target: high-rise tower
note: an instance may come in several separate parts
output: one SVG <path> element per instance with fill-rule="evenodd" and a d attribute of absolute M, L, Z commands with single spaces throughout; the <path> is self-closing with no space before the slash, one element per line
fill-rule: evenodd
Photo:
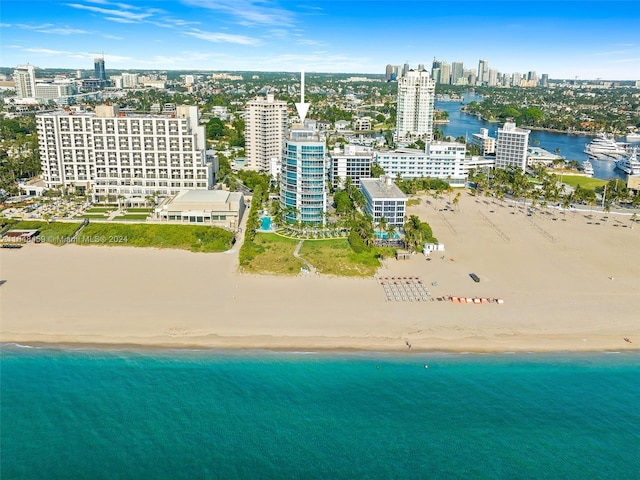
<path fill-rule="evenodd" d="M 94 75 L 96 79 L 98 79 L 106 81 L 107 80 L 105 67 L 105 63 L 104 58 L 94 58 Z"/>
<path fill-rule="evenodd" d="M 457 62 L 452 62 L 451 71 L 451 84 L 455 85 L 460 83 L 460 79 L 464 77 L 464 69 L 463 62 L 459 62 L 455 61 Z"/>
<path fill-rule="evenodd" d="M 287 124 L 287 102 L 275 100 L 273 94 L 269 94 L 265 97 L 259 97 L 246 103 L 245 118 L 245 149 L 249 168 L 253 170 L 270 171 L 272 160 L 281 160 Z"/>
<path fill-rule="evenodd" d="M 489 68 L 487 60 L 479 60 L 477 76 L 477 84 L 482 85 L 488 83 L 489 78 Z"/>
<path fill-rule="evenodd" d="M 299 221 L 306 224 L 324 224 L 326 219 L 328 191 L 327 176 L 329 159 L 326 153 L 326 139 L 315 130 L 304 127 L 291 128 L 285 140 L 280 181 L 280 205 L 288 222 L 294 222 Z"/>
<path fill-rule="evenodd" d="M 36 98 L 35 88 L 36 81 L 35 74 L 35 67 L 32 65 L 18 65 L 13 73 L 18 98 Z"/>
<path fill-rule="evenodd" d="M 435 82 L 427 71 L 418 71 L 410 70 L 405 77 L 399 80 L 398 85 L 396 134 L 400 141 L 412 136 L 419 136 L 429 143 L 433 138 L 433 121 Z"/>

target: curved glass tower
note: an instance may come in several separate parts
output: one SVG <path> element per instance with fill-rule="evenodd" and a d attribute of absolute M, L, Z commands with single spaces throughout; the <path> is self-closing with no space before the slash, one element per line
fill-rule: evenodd
<path fill-rule="evenodd" d="M 287 135 L 284 146 L 280 184 L 280 204 L 288 222 L 300 221 L 306 224 L 324 224 L 326 219 L 328 187 L 327 183 L 328 165 L 325 138 L 316 131 L 308 128 L 294 128 Z"/>

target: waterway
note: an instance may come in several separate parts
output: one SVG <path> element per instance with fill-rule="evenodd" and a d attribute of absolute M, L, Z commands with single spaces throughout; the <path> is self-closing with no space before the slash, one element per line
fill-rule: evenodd
<path fill-rule="evenodd" d="M 463 105 L 475 100 L 481 102 L 483 98 L 468 91 L 464 96 L 462 101 L 435 101 L 435 108 L 449 112 L 449 124 L 436 125 L 447 136 L 457 137 L 461 136 L 470 138 L 472 134 L 479 132 L 481 128 L 487 128 L 490 136 L 497 137 L 497 130 L 503 124 L 495 122 L 489 122 L 478 118 L 474 115 L 466 114 L 460 111 Z M 585 145 L 592 140 L 592 136 L 577 134 L 569 134 L 554 132 L 532 130 L 529 139 L 530 145 L 536 145 L 552 153 L 556 153 L 563 156 L 568 160 L 576 160 L 581 163 L 589 158 L 584 151 Z M 592 160 L 594 172 L 593 177 L 606 180 L 614 178 L 626 179 L 625 175 L 615 169 L 615 162 L 608 160 Z M 625 141 L 621 137 L 618 141 Z"/>

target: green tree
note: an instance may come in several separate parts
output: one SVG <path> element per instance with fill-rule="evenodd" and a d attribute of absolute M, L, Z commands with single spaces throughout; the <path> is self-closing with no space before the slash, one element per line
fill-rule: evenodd
<path fill-rule="evenodd" d="M 208 139 L 217 139 L 222 138 L 225 134 L 226 128 L 224 122 L 219 118 L 215 117 L 210 119 L 206 127 L 206 133 Z"/>

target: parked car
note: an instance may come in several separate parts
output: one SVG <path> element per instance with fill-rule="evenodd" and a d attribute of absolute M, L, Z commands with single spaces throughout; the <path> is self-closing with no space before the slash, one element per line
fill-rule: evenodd
<path fill-rule="evenodd" d="M 476 283 L 480 282 L 480 278 L 474 273 L 470 273 L 469 275 Z"/>

